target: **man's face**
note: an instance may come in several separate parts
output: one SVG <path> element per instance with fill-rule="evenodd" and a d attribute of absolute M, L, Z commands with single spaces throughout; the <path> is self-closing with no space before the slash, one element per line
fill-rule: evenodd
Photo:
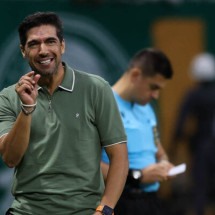
<path fill-rule="evenodd" d="M 65 43 L 64 41 L 60 42 L 59 37 L 58 39 L 56 29 L 54 26 L 50 25 L 42 25 L 38 27 L 34 27 L 27 32 L 27 39 L 26 43 L 24 47 L 21 46 L 21 50 L 23 55 L 28 61 L 33 71 L 34 71 L 42 76 L 49 76 L 54 74 L 57 73 L 59 65 L 60 65 L 61 61 L 61 57 L 65 50 Z"/>
<path fill-rule="evenodd" d="M 134 88 L 133 98 L 133 102 L 135 102 L 141 105 L 144 105 L 151 101 L 153 99 L 157 99 L 159 98 L 160 90 L 163 89 L 166 83 L 166 78 L 159 74 L 157 74 L 151 77 L 143 76 L 142 74 L 137 78 Z"/>

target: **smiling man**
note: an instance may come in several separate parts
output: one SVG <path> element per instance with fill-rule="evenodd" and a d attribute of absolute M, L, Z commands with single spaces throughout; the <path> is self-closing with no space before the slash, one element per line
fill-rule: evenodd
<path fill-rule="evenodd" d="M 32 70 L 20 78 L 18 83 L 4 89 L 0 94 L 0 152 L 5 163 L 10 167 L 15 167 L 13 181 L 12 192 L 15 198 L 11 208 L 7 211 L 6 215 L 40 215 L 44 214 L 67 215 L 102 215 L 100 214 L 111 215 L 125 183 L 128 167 L 126 137 L 121 119 L 111 88 L 107 82 L 100 77 L 75 70 L 71 68 L 61 59 L 65 49 L 61 19 L 53 12 L 39 12 L 34 14 L 27 16 L 19 26 L 20 46 L 23 57 L 27 60 Z M 111 160 L 110 168 L 105 188 L 100 167 L 101 147 L 104 147 Z"/>

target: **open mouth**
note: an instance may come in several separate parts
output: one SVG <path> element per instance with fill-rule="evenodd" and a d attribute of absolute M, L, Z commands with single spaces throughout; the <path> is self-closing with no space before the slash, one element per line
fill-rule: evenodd
<path fill-rule="evenodd" d="M 49 59 L 37 61 L 40 63 L 38 64 L 44 65 L 48 65 L 52 62 L 53 58 L 51 58 Z"/>

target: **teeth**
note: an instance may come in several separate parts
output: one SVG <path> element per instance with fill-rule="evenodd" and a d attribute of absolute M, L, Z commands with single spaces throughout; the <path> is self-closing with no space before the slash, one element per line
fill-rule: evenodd
<path fill-rule="evenodd" d="M 48 60 L 42 61 L 39 62 L 42 64 L 48 64 L 52 61 L 49 59 Z"/>

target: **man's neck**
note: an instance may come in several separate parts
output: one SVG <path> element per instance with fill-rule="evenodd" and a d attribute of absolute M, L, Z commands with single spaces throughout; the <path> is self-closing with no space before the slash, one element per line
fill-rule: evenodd
<path fill-rule="evenodd" d="M 46 86 L 48 91 L 50 94 L 51 95 L 52 95 L 56 88 L 62 83 L 64 76 L 64 68 L 65 67 L 61 66 L 56 74 L 54 74 L 50 76 L 45 77 L 41 77 L 41 79 L 39 81 L 39 85 L 42 86 Z"/>
<path fill-rule="evenodd" d="M 130 101 L 130 92 L 129 87 L 130 87 L 127 82 L 127 78 L 123 76 L 113 85 L 112 89 L 119 95 L 119 96 L 125 100 Z"/>

